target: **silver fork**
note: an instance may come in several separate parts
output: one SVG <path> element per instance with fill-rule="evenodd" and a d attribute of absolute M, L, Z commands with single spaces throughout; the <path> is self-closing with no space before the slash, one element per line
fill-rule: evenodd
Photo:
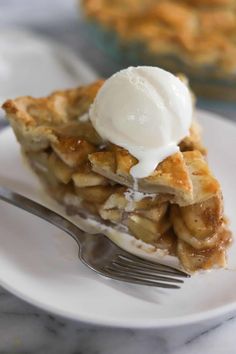
<path fill-rule="evenodd" d="M 61 229 L 71 236 L 77 243 L 79 247 L 78 257 L 84 264 L 97 273 L 105 277 L 136 284 L 175 289 L 179 288 L 183 280 L 178 278 L 189 277 L 189 274 L 171 267 L 144 260 L 129 253 L 120 248 L 111 241 L 104 234 L 90 234 L 83 231 L 80 228 L 64 217 L 42 205 L 19 194 L 4 188 L 0 187 L 0 199 L 11 204 L 27 211 L 45 220 Z"/>

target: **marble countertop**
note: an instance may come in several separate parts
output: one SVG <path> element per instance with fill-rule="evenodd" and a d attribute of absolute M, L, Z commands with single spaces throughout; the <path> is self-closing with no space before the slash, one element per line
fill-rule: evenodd
<path fill-rule="evenodd" d="M 235 354 L 235 346 L 236 318 L 232 318 L 217 326 L 208 324 L 208 326 L 198 325 L 192 328 L 180 328 L 163 331 L 151 330 L 137 330 L 104 328 L 78 323 L 55 316 L 40 310 L 26 303 L 0 288 L 0 353 L 29 353 L 58 354 L 63 353 L 76 354 L 141 354 L 145 353 L 152 354 L 196 354 L 200 353 L 213 354 Z M 79 22 L 75 7 L 75 0 L 49 0 L 33 1 L 23 0 L 0 0 L 0 27 L 19 26 L 33 30 L 38 33 L 47 35 L 69 46 L 82 57 L 102 75 L 108 76 L 120 67 L 104 56 L 102 52 L 92 46 L 83 30 L 83 25 Z M 231 119 L 235 120 L 236 114 L 236 108 L 231 105 L 214 105 L 201 101 L 199 107 L 221 113 Z"/>
<path fill-rule="evenodd" d="M 208 328 L 201 326 L 193 329 L 185 328 L 175 329 L 171 331 L 143 330 L 120 329 L 104 328 L 78 323 L 49 314 L 34 307 L 24 302 L 0 288 L 0 353 L 8 353 L 67 354 L 145 354 L 197 354 L 201 353 L 210 354 L 235 354 L 235 340 L 236 318 L 232 318 L 219 325 Z"/>

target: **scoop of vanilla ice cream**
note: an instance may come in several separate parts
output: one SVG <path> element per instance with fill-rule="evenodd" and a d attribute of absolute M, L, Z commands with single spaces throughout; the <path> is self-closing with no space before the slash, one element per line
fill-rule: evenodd
<path fill-rule="evenodd" d="M 160 162 L 166 158 L 179 150 L 178 143 L 189 134 L 189 130 L 192 119 L 192 102 L 189 90 L 185 83 L 171 73 L 156 67 L 141 66 L 139 67 L 130 67 L 115 74 L 108 79 L 99 90 L 89 113 L 92 124 L 101 137 L 106 140 L 127 149 L 133 156 L 137 158 L 138 162 L 130 171 L 131 175 L 135 178 L 143 178 L 149 176 Z"/>

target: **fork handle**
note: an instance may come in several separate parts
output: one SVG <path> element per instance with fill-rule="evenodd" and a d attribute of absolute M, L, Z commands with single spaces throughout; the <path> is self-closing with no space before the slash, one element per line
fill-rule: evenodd
<path fill-rule="evenodd" d="M 81 230 L 78 226 L 75 225 L 70 221 L 61 215 L 38 203 L 24 196 L 10 190 L 6 188 L 0 187 L 0 200 L 4 201 L 28 212 L 39 217 L 56 226 L 70 235 L 76 241 L 79 246 L 84 240 L 86 236 L 85 232 Z"/>

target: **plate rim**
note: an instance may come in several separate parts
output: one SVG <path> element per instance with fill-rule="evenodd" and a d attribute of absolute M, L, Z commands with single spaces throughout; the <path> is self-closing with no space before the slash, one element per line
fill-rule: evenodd
<path fill-rule="evenodd" d="M 207 311 L 203 311 L 196 314 L 190 315 L 185 315 L 181 317 L 176 317 L 164 319 L 149 319 L 148 322 L 142 323 L 135 323 L 132 321 L 120 321 L 113 318 L 109 320 L 101 318 L 96 318 L 89 316 L 83 316 L 83 315 L 79 317 L 68 312 L 64 310 L 60 310 L 52 305 L 49 305 L 36 300 L 36 299 L 31 297 L 24 294 L 20 291 L 15 289 L 0 279 L 0 286 L 1 286 L 15 296 L 29 304 L 34 306 L 42 310 L 61 317 L 67 319 L 72 320 L 86 324 L 99 326 L 102 327 L 107 327 L 125 329 L 163 329 L 177 327 L 183 327 L 189 325 L 197 324 L 205 322 L 208 320 L 214 320 L 223 316 L 233 315 L 234 310 L 236 313 L 236 301 L 230 304 L 221 306 L 216 309 L 214 309 Z"/>
<path fill-rule="evenodd" d="M 99 326 L 118 328 L 143 329 L 160 329 L 185 326 L 204 322 L 208 320 L 213 320 L 225 316 L 233 314 L 236 310 L 236 299 L 232 302 L 207 311 L 203 311 L 193 314 L 189 314 L 185 315 L 158 319 L 160 318 L 146 320 L 142 323 L 137 321 L 137 319 L 127 321 L 117 319 L 113 317 L 110 319 L 106 318 L 104 319 L 98 316 L 94 317 L 82 315 L 78 316 L 78 314 L 73 315 L 72 313 L 62 309 L 59 309 L 51 304 L 46 303 L 39 301 L 34 297 L 31 296 L 9 284 L 7 284 L 4 280 L 0 278 L 0 285 L 5 289 L 17 297 L 26 302 L 43 310 L 61 317 L 88 324 Z M 208 111 L 196 109 L 197 115 L 210 117 L 210 119 L 217 120 L 232 127 L 236 128 L 236 124 L 233 122 L 217 114 Z M 0 136 L 11 133 L 12 131 L 10 126 L 7 126 L 0 131 Z"/>

